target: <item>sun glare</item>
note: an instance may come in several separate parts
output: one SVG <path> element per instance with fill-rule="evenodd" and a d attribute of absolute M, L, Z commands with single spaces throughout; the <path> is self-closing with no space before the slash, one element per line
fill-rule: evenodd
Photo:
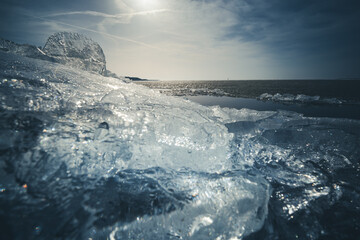
<path fill-rule="evenodd" d="M 139 1 L 139 5 L 142 5 L 143 8 L 154 8 L 159 6 L 159 0 L 137 0 Z"/>
<path fill-rule="evenodd" d="M 139 0 L 144 4 L 148 4 L 155 1 L 152 0 Z"/>

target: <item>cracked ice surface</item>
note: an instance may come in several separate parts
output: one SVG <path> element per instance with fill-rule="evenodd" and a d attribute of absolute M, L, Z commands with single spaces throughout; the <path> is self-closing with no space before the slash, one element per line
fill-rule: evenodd
<path fill-rule="evenodd" d="M 0 52 L 0 207 L 1 233 L 12 239 L 183 239 L 288 239 L 356 238 L 360 224 L 358 202 L 360 191 L 358 184 L 360 147 L 360 121 L 350 119 L 310 118 L 287 111 L 263 112 L 246 109 L 239 110 L 216 107 L 208 108 L 179 98 L 165 96 L 155 91 L 114 78 L 104 77 L 61 65 Z"/>
<path fill-rule="evenodd" d="M 5 166 L 12 169 L 8 174 L 3 169 L 4 186 L 9 194 L 3 200 L 12 206 L 14 197 L 30 216 L 36 211 L 39 217 L 35 218 L 38 237 L 44 238 L 59 234 L 72 238 L 109 236 L 120 239 L 126 238 L 131 239 L 148 238 L 167 239 L 171 236 L 192 239 L 197 239 L 242 237 L 260 228 L 267 213 L 268 184 L 260 177 L 246 175 L 242 162 L 235 163 L 231 159 L 230 147 L 233 136 L 224 124 L 232 119 L 244 117 L 244 113 L 240 112 L 231 117 L 227 111 L 208 108 L 179 98 L 164 96 L 156 91 L 115 79 L 77 70 L 58 64 L 21 57 L 11 54 L 0 53 L 2 124 L 1 133 L 2 139 L 0 146 L 5 155 Z M 18 238 L 31 238 L 32 229 L 19 233 Z M 63 212 L 51 220 L 47 215 L 57 211 Z M 26 188 L 18 188 L 13 179 L 26 184 Z M 16 214 L 11 214 L 15 218 L 8 220 L 16 222 Z M 24 220 L 24 229 L 30 228 Z M 140 229 L 150 229 L 146 233 Z M 75 220 L 68 223 L 70 217 Z M 225 226 L 228 221 L 232 226 Z"/>

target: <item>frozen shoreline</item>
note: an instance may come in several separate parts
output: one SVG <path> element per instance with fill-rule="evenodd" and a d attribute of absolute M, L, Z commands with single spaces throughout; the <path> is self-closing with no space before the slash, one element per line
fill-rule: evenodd
<path fill-rule="evenodd" d="M 59 64 L 28 58 L 10 53 L 0 52 L 0 152 L 1 156 L 0 181 L 0 232 L 4 239 L 50 239 L 54 238 L 77 239 L 81 238 L 144 239 L 290 239 L 356 237 L 360 226 L 360 214 L 356 201 L 360 196 L 357 180 L 359 176 L 359 164 L 360 120 L 305 117 L 298 113 L 287 111 L 262 111 L 214 106 L 208 107 L 177 97 L 167 96 L 156 91 L 115 78 L 106 77 Z"/>

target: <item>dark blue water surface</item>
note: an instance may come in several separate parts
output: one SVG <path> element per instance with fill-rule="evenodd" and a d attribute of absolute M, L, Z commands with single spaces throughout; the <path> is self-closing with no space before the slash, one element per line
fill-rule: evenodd
<path fill-rule="evenodd" d="M 354 104 L 320 104 L 282 103 L 270 101 L 262 101 L 257 99 L 247 98 L 239 98 L 223 96 L 187 96 L 186 98 L 190 100 L 201 104 L 207 106 L 213 106 L 218 105 L 221 107 L 235 108 L 238 109 L 247 108 L 260 111 L 272 111 L 281 110 L 292 111 L 304 114 L 304 116 L 311 117 L 322 117 L 343 118 L 360 119 L 360 105 Z"/>
<path fill-rule="evenodd" d="M 242 81 L 170 81 L 136 82 L 154 89 L 158 89 L 162 92 L 168 95 L 179 96 L 183 96 L 190 100 L 206 106 L 212 106 L 219 105 L 220 107 L 237 108 L 235 109 L 247 108 L 262 111 L 271 111 L 282 110 L 298 112 L 310 117 L 326 117 L 341 118 L 360 119 L 360 80 L 244 80 Z M 261 97 L 265 93 L 280 96 L 272 99 Z M 306 99 L 294 100 L 287 99 L 289 95 L 295 97 L 299 95 Z M 313 98 L 320 98 L 314 101 Z"/>

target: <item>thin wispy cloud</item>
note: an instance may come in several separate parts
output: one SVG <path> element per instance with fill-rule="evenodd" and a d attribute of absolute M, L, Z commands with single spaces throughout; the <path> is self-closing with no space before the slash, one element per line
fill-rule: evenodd
<path fill-rule="evenodd" d="M 51 22 L 67 26 L 74 28 L 96 33 L 103 35 L 101 36 L 106 36 L 111 38 L 119 40 L 124 41 L 149 48 L 154 49 L 161 51 L 162 49 L 159 48 L 143 42 L 134 40 L 128 38 L 122 37 L 112 34 L 88 28 L 75 25 L 71 24 L 56 20 L 48 19 L 49 18 L 40 17 L 29 15 L 26 16 L 34 18 L 45 22 L 46 23 Z"/>
<path fill-rule="evenodd" d="M 140 16 L 154 14 L 173 11 L 172 10 L 166 9 L 154 9 L 156 10 L 143 11 L 127 13 L 115 14 L 110 14 L 94 11 L 80 11 L 64 12 L 56 13 L 44 16 L 45 17 L 56 17 L 60 16 L 77 15 L 81 15 L 94 16 L 107 18 L 122 19 L 128 17 Z"/>

